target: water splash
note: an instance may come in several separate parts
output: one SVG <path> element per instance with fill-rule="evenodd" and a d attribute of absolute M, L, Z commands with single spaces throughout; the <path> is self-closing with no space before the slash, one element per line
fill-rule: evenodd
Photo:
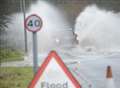
<path fill-rule="evenodd" d="M 105 52 L 108 51 L 106 52 L 110 51 L 108 52 L 119 51 L 120 49 L 120 39 L 119 41 L 120 33 L 120 25 L 119 27 L 120 23 L 120 13 L 115 13 L 108 11 L 100 9 L 97 6 L 93 5 L 91 6 L 89 6 L 77 17 L 75 27 L 75 32 L 78 36 L 79 43 L 79 47 L 85 51 L 101 52 Z"/>
<path fill-rule="evenodd" d="M 38 1 L 37 3 L 33 4 L 29 10 L 28 12 L 27 10 L 27 16 L 32 14 L 36 14 L 42 18 L 43 22 L 43 27 L 39 33 L 38 31 L 38 51 L 40 52 L 44 51 L 48 51 L 57 47 L 67 46 L 71 45 L 74 39 L 72 29 L 70 27 L 69 23 L 66 19 L 65 17 L 60 10 L 55 7 L 49 3 L 44 1 Z M 24 31 L 23 25 L 24 23 L 23 18 L 23 14 L 21 13 L 16 13 L 11 15 L 12 23 L 13 24 L 8 25 L 8 39 L 6 40 L 9 40 L 12 46 L 13 44 L 14 48 L 16 46 L 20 48 L 22 48 L 24 47 L 20 45 L 24 45 Z M 32 43 L 31 38 L 31 33 L 28 33 L 28 41 L 29 51 L 33 49 L 31 47 Z M 58 45 L 58 41 L 59 39 L 59 43 Z"/>

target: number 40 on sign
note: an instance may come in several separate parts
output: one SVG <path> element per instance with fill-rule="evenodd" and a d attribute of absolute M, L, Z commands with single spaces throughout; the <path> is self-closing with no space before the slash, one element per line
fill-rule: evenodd
<path fill-rule="evenodd" d="M 35 32 L 39 31 L 41 29 L 42 25 L 42 19 L 38 16 L 34 14 L 33 14 L 29 16 L 28 16 L 26 20 L 25 21 L 25 27 L 28 31 Z"/>

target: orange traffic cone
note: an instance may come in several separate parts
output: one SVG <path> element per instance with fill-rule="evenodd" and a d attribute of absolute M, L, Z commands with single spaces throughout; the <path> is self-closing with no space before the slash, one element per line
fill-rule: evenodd
<path fill-rule="evenodd" d="M 113 77 L 112 72 L 111 66 L 108 66 L 107 69 L 106 77 L 107 79 L 111 79 Z"/>
<path fill-rule="evenodd" d="M 107 83 L 106 81 L 107 84 L 107 87 L 105 88 L 116 88 L 114 82 L 112 71 L 112 70 L 111 66 L 108 66 L 107 69 L 106 75 L 107 81 L 106 79 Z"/>

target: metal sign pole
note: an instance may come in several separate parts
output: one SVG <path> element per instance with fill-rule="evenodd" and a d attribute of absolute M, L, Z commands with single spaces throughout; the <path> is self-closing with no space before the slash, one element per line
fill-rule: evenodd
<path fill-rule="evenodd" d="M 38 56 L 37 43 L 37 33 L 35 32 L 33 32 L 33 67 L 34 73 L 36 73 L 38 69 Z"/>

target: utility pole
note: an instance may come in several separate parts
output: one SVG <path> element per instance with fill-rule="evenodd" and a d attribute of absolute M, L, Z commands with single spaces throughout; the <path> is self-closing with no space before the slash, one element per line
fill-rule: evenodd
<path fill-rule="evenodd" d="M 25 29 L 25 25 L 24 27 L 24 40 L 25 52 L 27 55 L 28 51 L 28 45 L 27 42 L 28 44 L 27 35 L 27 31 Z M 25 12 L 26 8 L 25 3 L 26 5 L 25 0 L 20 0 L 21 2 L 20 1 L 21 5 L 21 7 L 23 14 L 24 21 L 25 23 L 26 14 L 26 10 Z"/>

